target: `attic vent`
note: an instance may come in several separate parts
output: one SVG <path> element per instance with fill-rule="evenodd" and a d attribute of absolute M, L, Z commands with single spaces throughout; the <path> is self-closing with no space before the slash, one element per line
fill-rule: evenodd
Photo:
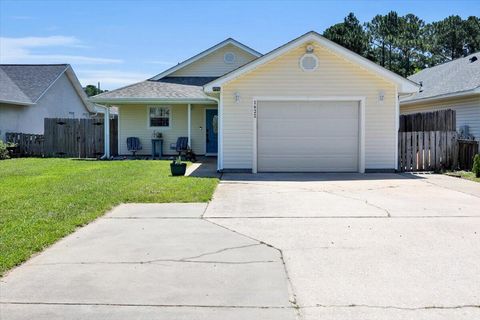
<path fill-rule="evenodd" d="M 235 54 L 231 52 L 228 52 L 224 54 L 224 62 L 227 64 L 233 64 L 235 62 L 235 58 L 236 58 Z"/>
<path fill-rule="evenodd" d="M 300 59 L 300 66 L 303 71 L 311 72 L 318 68 L 318 58 L 312 53 L 305 53 Z"/>
<path fill-rule="evenodd" d="M 475 56 L 472 57 L 468 60 L 472 63 L 478 60 L 479 59 Z"/>

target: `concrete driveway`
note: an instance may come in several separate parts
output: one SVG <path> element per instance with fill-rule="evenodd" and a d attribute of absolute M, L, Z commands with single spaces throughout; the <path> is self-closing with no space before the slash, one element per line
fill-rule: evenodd
<path fill-rule="evenodd" d="M 0 283 L 0 319 L 331 319 L 369 320 L 374 319 L 480 319 L 480 186 L 476 183 L 438 175 L 408 176 L 389 174 L 262 174 L 258 175 L 226 174 L 210 204 L 132 204 L 120 206 L 102 218 L 71 235 L 11 272 Z"/>

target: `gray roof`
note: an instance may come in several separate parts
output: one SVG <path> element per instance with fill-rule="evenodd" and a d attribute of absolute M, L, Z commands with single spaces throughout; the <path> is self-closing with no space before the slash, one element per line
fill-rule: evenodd
<path fill-rule="evenodd" d="M 5 101 L 13 101 L 25 104 L 34 104 L 58 77 L 65 72 L 69 65 L 65 64 L 33 65 L 10 65 L 4 64 L 0 66 L 0 84 L 0 100 Z"/>
<path fill-rule="evenodd" d="M 423 70 L 407 78 L 413 81 L 422 84 L 421 92 L 414 94 L 414 95 L 401 100 L 401 102 L 413 101 L 423 99 L 446 96 L 451 94 L 468 92 L 480 88 L 480 51 L 464 57 L 429 68 Z M 477 57 L 477 61 L 470 62 L 473 57 Z"/>
<path fill-rule="evenodd" d="M 91 97 L 92 101 L 101 102 L 118 100 L 119 101 L 130 99 L 159 100 L 208 100 L 209 97 L 203 91 L 202 85 L 216 79 L 212 77 L 166 77 L 159 80 L 147 80 L 110 91 Z"/>

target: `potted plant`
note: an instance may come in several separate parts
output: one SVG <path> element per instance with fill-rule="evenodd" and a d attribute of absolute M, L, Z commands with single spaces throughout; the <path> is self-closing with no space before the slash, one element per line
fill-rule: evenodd
<path fill-rule="evenodd" d="M 184 176 L 186 171 L 187 164 L 182 162 L 180 154 L 170 165 L 171 168 L 171 172 L 172 176 Z"/>

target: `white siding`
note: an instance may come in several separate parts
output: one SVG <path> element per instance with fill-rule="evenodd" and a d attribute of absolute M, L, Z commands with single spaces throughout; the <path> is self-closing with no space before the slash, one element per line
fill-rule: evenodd
<path fill-rule="evenodd" d="M 163 153 L 172 155 L 175 154 L 175 150 L 170 149 L 170 143 L 176 143 L 178 137 L 188 135 L 187 122 L 187 105 L 171 105 L 171 123 L 169 128 L 149 128 L 148 123 L 148 110 L 146 105 L 123 105 L 119 107 L 119 154 L 124 155 L 132 154 L 127 149 L 126 141 L 127 137 L 139 137 L 143 150 L 137 154 L 144 155 L 151 155 L 151 142 L 153 131 L 162 132 L 163 138 Z M 198 154 L 205 154 L 205 108 L 217 108 L 214 106 L 192 105 L 192 116 L 191 144 L 193 151 Z"/>
<path fill-rule="evenodd" d="M 25 106 L 0 105 L 0 138 L 5 138 L 5 132 L 17 132 L 37 134 L 43 134 L 44 130 L 44 118 L 89 118 L 89 113 L 67 76 L 64 73 L 35 105 Z"/>
<path fill-rule="evenodd" d="M 257 57 L 235 46 L 230 44 L 209 54 L 206 56 L 182 68 L 169 75 L 173 77 L 178 76 L 196 76 L 217 77 L 225 74 L 251 61 Z M 231 52 L 235 54 L 236 58 L 234 63 L 228 64 L 224 62 L 224 54 L 227 52 Z"/>
<path fill-rule="evenodd" d="M 476 140 L 480 140 L 480 97 L 474 97 L 472 98 L 454 99 L 425 103 L 419 103 L 412 105 L 401 106 L 401 114 L 409 114 L 419 112 L 423 112 L 446 109 L 452 109 L 456 111 L 456 122 L 457 130 L 464 125 L 469 125 L 470 134 L 475 136 Z"/>
<path fill-rule="evenodd" d="M 396 89 L 393 84 L 337 55 L 315 44 L 315 53 L 319 60 L 319 67 L 313 72 L 303 72 L 299 66 L 299 59 L 305 52 L 305 47 L 301 46 L 292 50 L 272 61 L 226 84 L 223 89 L 223 123 L 224 169 L 252 169 L 253 122 L 252 109 L 252 97 L 267 96 L 314 97 L 337 96 L 366 96 L 365 111 L 365 169 L 395 169 L 396 163 Z M 378 101 L 379 91 L 386 93 L 383 103 Z M 240 102 L 236 103 L 234 99 L 234 92 L 240 93 Z"/>

